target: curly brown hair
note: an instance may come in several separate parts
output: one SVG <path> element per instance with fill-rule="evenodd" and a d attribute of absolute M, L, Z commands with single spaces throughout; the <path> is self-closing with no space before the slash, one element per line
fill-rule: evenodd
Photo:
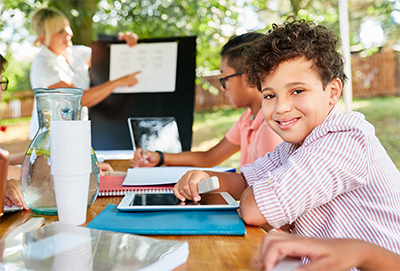
<path fill-rule="evenodd" d="M 297 20 L 290 16 L 282 25 L 273 24 L 271 29 L 262 37 L 256 40 L 253 46 L 247 48 L 243 55 L 245 62 L 245 71 L 247 75 L 249 85 L 256 85 L 261 92 L 261 82 L 278 67 L 280 63 L 291 59 L 302 58 L 313 61 L 313 68 L 320 77 L 324 88 L 335 78 L 339 78 L 343 85 L 347 79 L 347 77 L 344 72 L 344 65 L 342 57 L 338 52 L 340 45 L 340 38 L 323 26 L 317 25 L 312 22 L 307 22 L 304 20 Z"/>

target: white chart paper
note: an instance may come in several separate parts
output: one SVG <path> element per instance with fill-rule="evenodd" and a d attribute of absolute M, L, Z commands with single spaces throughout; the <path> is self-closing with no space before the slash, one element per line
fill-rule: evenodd
<path fill-rule="evenodd" d="M 123 44 L 112 44 L 110 48 L 110 72 L 109 79 L 114 80 L 126 75 L 139 71 L 142 72 L 135 77 L 139 80 L 135 86 L 129 87 L 117 87 L 113 93 L 137 93 L 160 92 L 175 92 L 177 59 L 177 42 L 162 42 L 157 43 L 139 44 L 133 47 Z"/>

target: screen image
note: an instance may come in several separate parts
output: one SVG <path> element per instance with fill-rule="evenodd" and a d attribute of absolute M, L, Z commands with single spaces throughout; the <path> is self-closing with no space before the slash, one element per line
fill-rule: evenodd
<path fill-rule="evenodd" d="M 159 206 L 164 205 L 162 206 L 178 205 L 182 206 L 183 205 L 228 205 L 225 199 L 219 193 L 213 194 L 205 194 L 201 196 L 201 200 L 198 202 L 187 200 L 184 202 L 180 201 L 174 194 L 162 193 L 157 194 L 135 194 L 134 198 L 130 204 L 130 206 Z"/>
<path fill-rule="evenodd" d="M 134 142 L 133 143 L 135 148 L 143 146 L 145 143 L 146 149 L 152 151 L 159 150 L 163 152 L 172 153 L 178 153 L 182 152 L 182 146 L 180 140 L 177 124 L 175 118 L 171 117 L 161 117 L 159 118 L 129 118 L 128 120 L 130 123 L 131 129 L 133 133 Z M 144 144 L 142 141 L 144 137 L 146 141 Z"/>

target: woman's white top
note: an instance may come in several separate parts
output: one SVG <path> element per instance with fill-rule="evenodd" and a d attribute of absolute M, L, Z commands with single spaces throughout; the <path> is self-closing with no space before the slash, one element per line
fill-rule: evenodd
<path fill-rule="evenodd" d="M 90 62 L 92 52 L 90 47 L 82 46 L 76 46 L 68 47 L 65 51 L 65 56 L 57 55 L 45 46 L 43 44 L 40 51 L 32 63 L 30 74 L 30 80 L 32 89 L 41 87 L 46 88 L 62 81 L 63 81 L 74 86 L 85 90 L 90 87 L 89 67 L 88 63 Z M 36 104 L 36 99 L 33 108 L 30 126 L 29 138 L 33 139 L 38 129 L 38 122 Z"/>

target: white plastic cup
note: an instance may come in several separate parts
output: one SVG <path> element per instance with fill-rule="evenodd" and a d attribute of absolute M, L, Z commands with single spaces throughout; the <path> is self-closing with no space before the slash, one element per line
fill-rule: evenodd
<path fill-rule="evenodd" d="M 68 176 L 83 175 L 91 172 L 91 134 L 90 129 L 91 125 L 91 121 L 50 121 L 50 128 L 51 130 L 50 137 L 51 174 L 59 176 L 61 175 Z"/>
<path fill-rule="evenodd" d="M 64 224 L 69 225 L 80 225 L 86 222 L 87 207 L 89 187 L 90 174 L 83 174 L 85 175 L 71 176 L 65 176 L 53 175 L 54 186 L 57 206 L 58 216 L 59 221 Z"/>
<path fill-rule="evenodd" d="M 90 124 L 90 120 L 71 120 L 67 121 L 50 121 L 51 127 L 60 127 L 58 126 L 64 127 L 68 127 L 71 129 L 77 129 L 77 130 L 81 129 L 85 129 L 87 126 L 87 124 L 85 123 L 89 122 Z"/>
<path fill-rule="evenodd" d="M 51 175 L 73 176 L 87 174 L 92 171 L 91 150 L 86 150 L 86 155 L 76 155 L 76 157 L 71 157 L 69 158 L 61 156 L 56 156 L 58 155 L 51 156 Z"/>

